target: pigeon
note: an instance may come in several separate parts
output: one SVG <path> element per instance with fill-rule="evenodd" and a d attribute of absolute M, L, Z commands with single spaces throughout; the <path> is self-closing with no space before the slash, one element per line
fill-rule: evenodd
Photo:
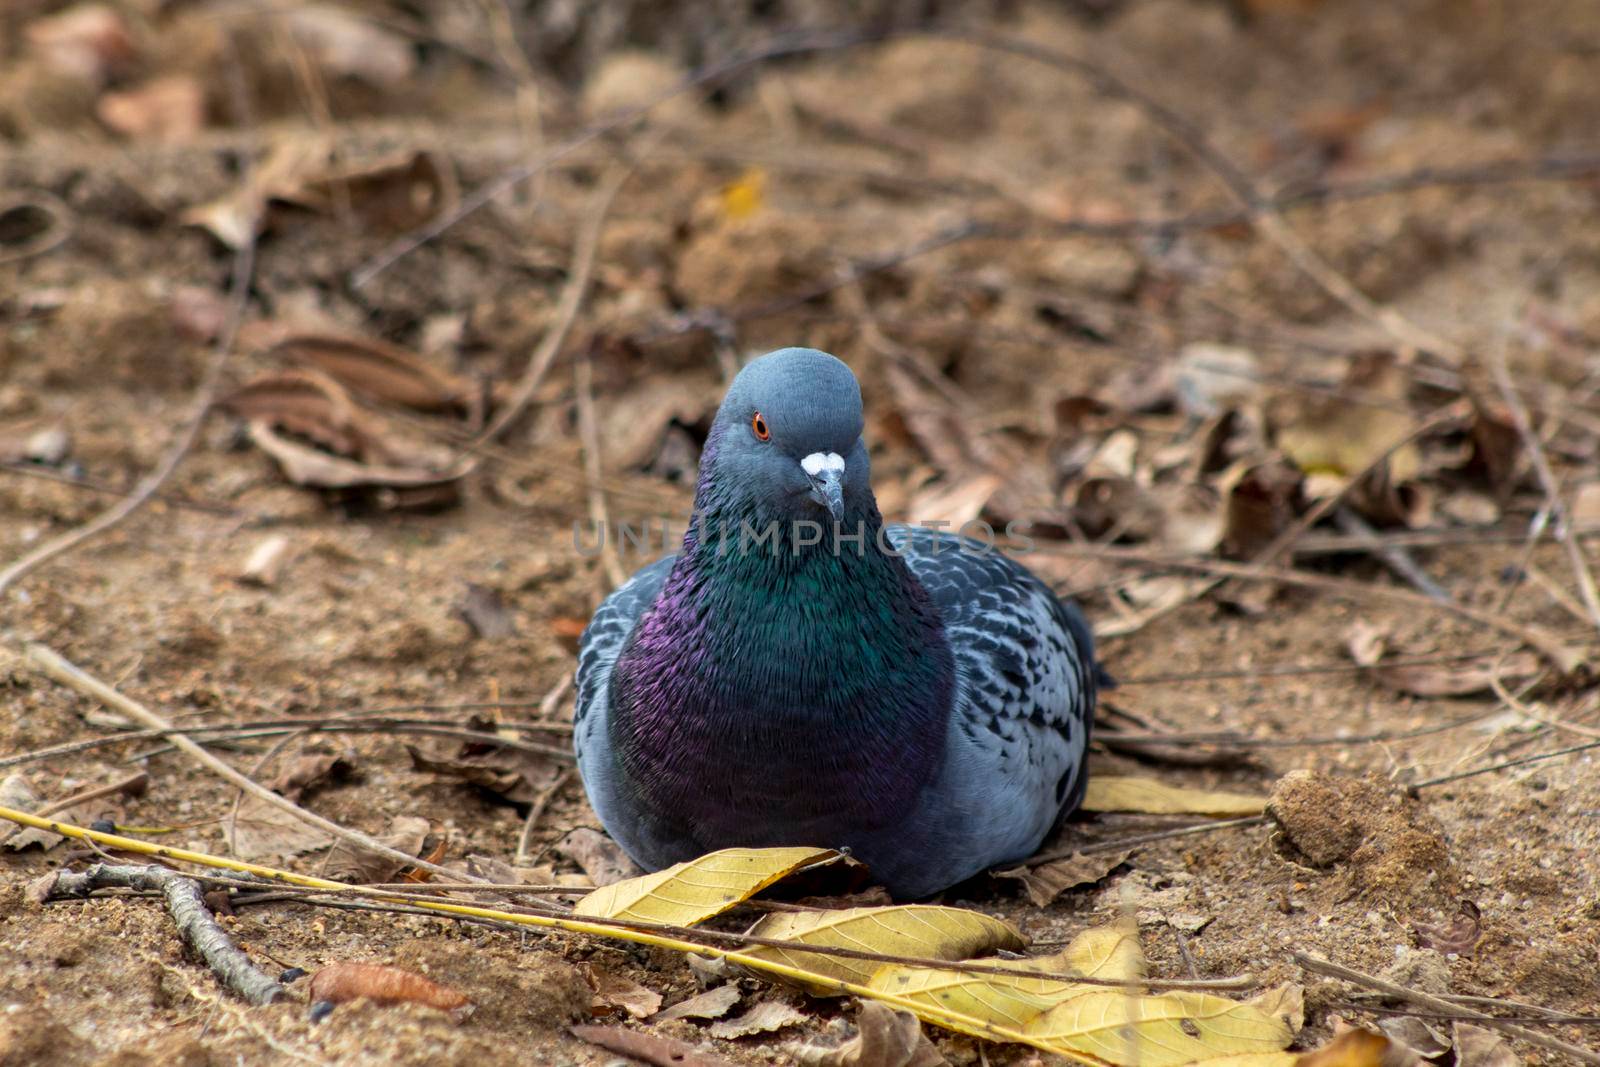
<path fill-rule="evenodd" d="M 709 432 L 700 461 L 693 517 L 678 552 L 641 569 L 602 602 L 580 640 L 574 737 L 580 775 L 599 821 L 630 857 L 651 871 L 729 847 L 817 846 L 846 850 L 898 899 L 924 899 L 990 868 L 1029 857 L 1084 797 L 1086 751 L 1100 674 L 1089 628 L 1078 610 L 993 544 L 922 526 L 884 524 L 871 489 L 859 383 L 845 362 L 815 349 L 785 348 L 750 361 L 734 378 Z"/>

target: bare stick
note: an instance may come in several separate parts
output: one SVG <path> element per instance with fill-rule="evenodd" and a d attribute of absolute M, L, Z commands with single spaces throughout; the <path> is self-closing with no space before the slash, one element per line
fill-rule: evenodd
<path fill-rule="evenodd" d="M 1449 602 L 1454 598 L 1420 567 L 1405 549 L 1394 545 L 1387 545 L 1377 540 L 1376 530 L 1349 506 L 1341 506 L 1334 512 L 1336 524 L 1347 533 L 1365 542 L 1369 548 L 1391 571 L 1428 597 L 1441 602 Z"/>
<path fill-rule="evenodd" d="M 1597 740 L 1520 758 L 1510 760 L 1471 770 L 1459 772 L 1411 784 L 1407 791 L 1413 793 L 1422 789 L 1478 776 L 1517 766 L 1525 765 L 1579 752 L 1600 748 L 1600 740 Z"/>
<path fill-rule="evenodd" d="M 1566 644 L 1556 635 L 1534 625 L 1523 625 L 1501 615 L 1456 603 L 1442 603 L 1408 589 L 1360 582 L 1285 568 L 1274 568 L 1187 557 L 1166 556 L 1110 546 L 1072 544 L 1039 549 L 1062 554 L 1256 580 L 1264 580 L 1318 590 L 1356 600 L 1372 599 L 1444 612 L 1513 637 L 1537 651 L 1565 674 L 1569 674 L 1585 659 L 1582 653 Z"/>
<path fill-rule="evenodd" d="M 89 788 L 38 808 L 32 814 L 42 818 L 84 804 L 107 797 L 119 795 L 141 795 L 146 791 L 149 780 L 148 773 L 141 771 L 108 784 Z M 0 832 L 1 843 L 20 831 L 21 827 L 13 825 Z"/>
<path fill-rule="evenodd" d="M 468 446 L 469 451 L 494 440 L 524 411 L 544 379 L 571 330 L 589 286 L 606 217 L 613 201 L 634 171 L 632 165 L 618 165 L 608 176 L 594 196 L 576 238 L 571 267 L 556 310 L 554 322 L 545 333 L 506 404 L 490 423 Z"/>
<path fill-rule="evenodd" d="M 255 247 L 253 236 L 243 244 L 235 256 L 231 282 L 229 312 L 184 425 L 157 466 L 131 492 L 110 508 L 83 525 L 43 544 L 22 556 L 0 573 L 0 594 L 36 568 L 94 538 L 122 522 L 152 499 L 161 485 L 167 481 L 195 443 L 212 404 L 247 301 L 249 280 L 253 272 Z"/>
<path fill-rule="evenodd" d="M 1600 595 L 1587 561 L 1571 530 L 1567 517 L 1568 512 L 1560 496 L 1559 486 L 1538 436 L 1534 431 L 1527 411 L 1510 377 L 1502 351 L 1495 350 L 1485 361 L 1507 406 L 1511 418 L 1528 452 L 1547 501 L 1547 508 L 1556 519 L 1559 539 L 1567 554 L 1576 578 L 1584 606 L 1596 627 L 1600 631 Z"/>
<path fill-rule="evenodd" d="M 228 989 L 253 1006 L 268 1005 L 288 996 L 285 988 L 260 970 L 235 945 L 206 908 L 199 882 L 157 864 L 143 866 L 95 864 L 82 874 L 58 871 L 45 876 L 37 886 L 44 900 L 87 896 L 96 889 L 120 888 L 161 894 L 183 940 L 209 967 Z"/>
<path fill-rule="evenodd" d="M 1600 1065 L 1600 1054 L 1538 1032 L 1504 1022 L 1494 1016 L 1351 969 L 1313 955 L 1297 952 L 1292 954 L 1293 960 L 1306 970 L 1340 979 L 1420 1005 L 1447 1017 L 1468 1020 L 1496 1027 L 1517 1038 L 1541 1047 L 1562 1053 L 1581 1063 Z"/>
<path fill-rule="evenodd" d="M 393 848 L 367 835 L 325 819 L 250 779 L 185 736 L 174 734 L 172 743 L 205 768 L 257 798 L 339 839 L 402 864 L 427 870 L 452 880 L 460 878 L 460 872 L 453 871 Z M 95 678 L 42 644 L 29 644 L 26 651 L 28 661 L 46 676 L 154 729 L 172 730 L 171 724 L 154 712 Z"/>
<path fill-rule="evenodd" d="M 1146 834 L 1095 842 L 1037 855 L 1024 861 L 1027 866 L 1036 866 L 1079 855 L 1118 851 L 1173 838 L 1211 832 L 1223 829 L 1261 825 L 1267 821 L 1264 814 L 1233 819 L 1217 820 Z"/>
<path fill-rule="evenodd" d="M 590 518 L 599 531 L 603 567 L 612 589 L 620 587 L 626 580 L 614 537 L 605 537 L 605 531 L 611 528 L 608 506 L 601 482 L 603 471 L 593 390 L 592 361 L 587 347 L 574 361 L 574 377 L 577 399 L 578 428 L 583 450 L 584 468 L 589 480 L 588 491 Z"/>
<path fill-rule="evenodd" d="M 527 865 L 532 836 L 539 821 L 557 793 L 567 784 L 572 774 L 572 768 L 566 768 L 559 773 L 547 788 L 542 791 L 534 800 L 525 819 L 513 862 L 514 867 Z"/>

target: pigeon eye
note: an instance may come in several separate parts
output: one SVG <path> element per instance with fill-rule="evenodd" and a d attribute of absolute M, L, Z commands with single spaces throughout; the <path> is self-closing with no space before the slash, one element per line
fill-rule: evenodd
<path fill-rule="evenodd" d="M 751 424 L 752 431 L 757 439 L 763 442 L 770 440 L 771 434 L 770 430 L 764 418 L 760 412 L 757 412 L 752 415 Z"/>

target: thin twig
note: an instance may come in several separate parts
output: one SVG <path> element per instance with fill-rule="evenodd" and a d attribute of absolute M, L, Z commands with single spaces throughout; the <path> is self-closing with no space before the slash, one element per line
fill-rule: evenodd
<path fill-rule="evenodd" d="M 198 439 L 200 431 L 211 408 L 249 296 L 249 282 L 254 269 L 255 241 L 252 235 L 241 246 L 234 257 L 227 317 L 218 338 L 185 422 L 160 462 L 131 492 L 110 508 L 83 525 L 33 549 L 0 572 L 0 597 L 11 586 L 37 568 L 87 542 L 122 522 L 150 501 L 174 472 Z"/>
<path fill-rule="evenodd" d="M 574 378 L 576 390 L 579 435 L 583 450 L 584 468 L 589 480 L 588 495 L 590 519 L 599 532 L 602 566 L 612 589 L 619 588 L 627 579 L 617 551 L 617 536 L 606 537 L 606 531 L 613 529 L 604 490 L 601 485 L 603 470 L 593 388 L 592 362 L 589 348 L 585 348 L 574 360 Z"/>
<path fill-rule="evenodd" d="M 148 785 L 149 777 L 147 772 L 140 771 L 108 784 L 88 788 L 35 809 L 33 815 L 44 817 L 110 796 L 143 794 Z M 0 832 L 0 842 L 4 842 L 20 830 L 18 826 L 13 825 Z"/>
<path fill-rule="evenodd" d="M 1430 598 L 1442 602 L 1449 602 L 1453 599 L 1402 547 L 1384 544 L 1377 539 L 1377 531 L 1349 506 L 1340 506 L 1334 513 L 1335 523 L 1346 533 L 1358 539 L 1396 575 Z"/>
<path fill-rule="evenodd" d="M 1105 840 L 1039 854 L 1028 858 L 1024 863 L 1028 866 L 1037 866 L 1047 863 L 1070 858 L 1077 855 L 1119 851 L 1178 837 L 1188 836 L 1225 829 L 1261 825 L 1267 821 L 1263 814 L 1233 819 L 1217 820 L 1145 834 Z"/>
<path fill-rule="evenodd" d="M 1561 498 L 1559 486 L 1538 436 L 1534 431 L 1527 411 L 1510 377 L 1503 352 L 1496 350 L 1484 358 L 1506 404 L 1513 423 L 1527 450 L 1547 501 L 1547 509 L 1557 524 L 1558 536 L 1571 564 L 1585 608 L 1596 628 L 1600 632 L 1600 592 L 1581 548 L 1572 534 L 1567 518 L 1568 510 Z"/>
<path fill-rule="evenodd" d="M 1451 774 L 1410 784 L 1407 791 L 1413 793 L 1422 789 L 1470 778 L 1513 767 L 1529 764 L 1579 752 L 1600 748 L 1600 740 L 1597 740 L 1520 758 L 1504 761 L 1487 766 Z"/>
<path fill-rule="evenodd" d="M 247 777 L 185 736 L 174 734 L 173 743 L 198 763 L 225 780 L 245 790 L 255 797 L 341 840 L 408 866 L 417 867 L 454 880 L 460 877 L 459 873 L 393 848 L 370 836 L 348 828 L 317 815 Z M 172 730 L 171 724 L 156 713 L 90 675 L 43 644 L 29 644 L 27 648 L 27 660 L 44 675 L 154 729 Z"/>
<path fill-rule="evenodd" d="M 572 777 L 572 768 L 564 768 L 554 779 L 534 800 L 529 809 L 520 835 L 512 866 L 521 867 L 527 865 L 532 837 L 539 821 L 560 789 L 564 787 Z"/>
<path fill-rule="evenodd" d="M 45 876 L 48 886 L 40 885 L 41 895 L 48 898 L 83 897 L 98 889 L 117 887 L 161 894 L 185 944 L 197 954 L 229 989 L 253 1006 L 263 1006 L 287 997 L 286 989 L 255 966 L 209 913 L 198 881 L 158 865 L 119 865 L 95 864 L 82 874 L 60 871 Z"/>
<path fill-rule="evenodd" d="M 1425 1007 L 1449 1017 L 1496 1027 L 1515 1037 L 1541 1047 L 1560 1052 L 1584 1064 L 1600 1065 L 1600 1054 L 1538 1032 L 1504 1022 L 1491 1015 L 1357 971 L 1305 953 L 1295 952 L 1291 958 L 1306 970 L 1347 981 Z"/>

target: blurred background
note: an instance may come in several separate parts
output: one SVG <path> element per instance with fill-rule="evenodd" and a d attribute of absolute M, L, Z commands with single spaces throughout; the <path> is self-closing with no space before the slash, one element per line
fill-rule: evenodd
<path fill-rule="evenodd" d="M 597 602 L 649 555 L 593 541 L 593 524 L 683 522 L 702 440 L 727 379 L 749 357 L 788 344 L 831 350 L 862 378 L 878 500 L 889 518 L 1028 525 L 1030 568 L 1084 604 L 1122 688 L 1107 698 L 1096 765 L 1257 792 L 1295 768 L 1363 775 L 1396 789 L 1597 737 L 1600 703 L 1586 668 L 1600 633 L 1592 538 L 1600 529 L 1600 6 L 1589 0 L 1002 0 L 245 3 L 229 0 L 5 0 L 0 17 L 0 645 L 38 639 L 195 723 L 398 703 L 512 702 L 560 727 L 577 637 Z M 1218 835 L 1153 848 L 1120 883 L 1031 910 L 1013 888 L 995 906 L 1044 936 L 1138 892 L 1217 918 L 1194 940 L 1208 974 L 1260 968 L 1287 941 L 1376 968 L 1468 898 L 1484 911 L 1482 941 L 1447 964 L 1456 987 L 1593 1013 L 1600 779 L 1584 753 L 1437 787 L 1381 853 L 1329 870 L 1289 862 L 1262 836 Z M 371 831 L 419 809 L 461 849 L 511 855 L 531 796 L 552 790 L 535 845 L 592 820 L 577 786 L 542 764 L 513 803 L 411 764 L 395 738 L 303 743 L 360 758 L 364 779 L 320 794 L 319 809 Z M 91 708 L 0 663 L 0 751 L 24 751 L 92 733 Z M 187 809 L 202 848 L 232 795 L 176 762 L 128 816 L 158 824 Z M 490 1017 L 483 1056 L 534 1056 L 564 1025 L 560 999 Z M 115 773 L 109 757 L 29 772 L 41 794 Z M 120 521 L 66 552 L 57 543 L 111 510 Z M 269 838 L 238 850 L 281 860 L 305 844 Z M 124 1003 L 117 1017 L 137 1029 L 170 1009 Z M 1150 935 L 1151 959 L 1176 966 L 1180 942 Z M 49 993 L 64 1010 L 96 992 L 63 982 Z"/>

